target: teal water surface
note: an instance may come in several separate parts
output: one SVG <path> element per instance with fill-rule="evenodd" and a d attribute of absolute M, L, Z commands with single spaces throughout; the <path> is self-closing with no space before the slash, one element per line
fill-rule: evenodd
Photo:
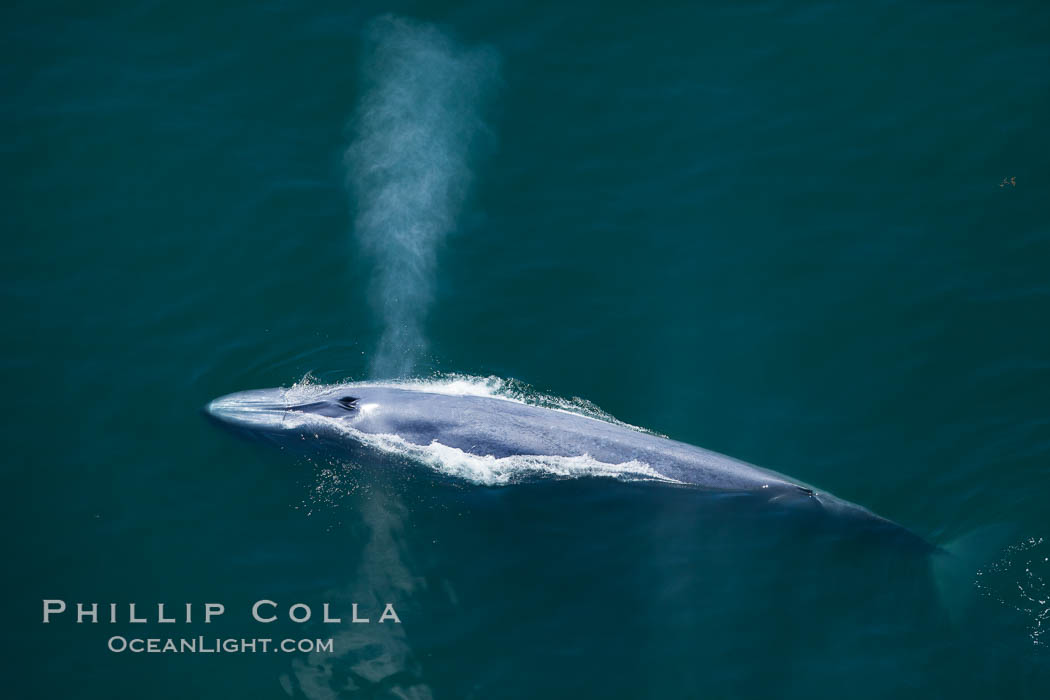
<path fill-rule="evenodd" d="M 1043 3 L 944 2 L 482 3 L 16 3 L 3 9 L 4 395 L 7 696 L 131 698 L 1044 697 L 1050 686 L 1048 524 L 1050 341 L 1050 182 L 1050 7 Z M 559 398 L 582 397 L 626 422 L 786 473 L 871 509 L 958 555 L 947 578 L 927 556 L 865 542 L 684 489 L 598 478 L 530 479 L 507 485 L 450 478 L 422 464 L 375 465 L 248 444 L 208 423 L 200 409 L 219 394 L 313 379 L 325 383 L 401 372 L 511 378 Z M 110 636 L 334 638 L 333 653 L 137 654 L 107 651 Z M 228 611 L 216 623 L 76 624 L 71 613 L 42 625 L 42 600 L 150 605 L 222 602 Z M 247 612 L 257 599 L 312 606 L 311 622 L 259 625 Z M 402 624 L 375 624 L 382 602 L 394 602 Z M 373 613 L 370 625 L 348 624 L 352 602 Z M 344 613 L 342 625 L 319 622 L 323 602 Z"/>

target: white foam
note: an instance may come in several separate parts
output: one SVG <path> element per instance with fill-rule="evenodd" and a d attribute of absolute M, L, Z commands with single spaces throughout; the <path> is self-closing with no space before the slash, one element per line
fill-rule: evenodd
<path fill-rule="evenodd" d="M 624 480 L 668 480 L 646 464 L 633 460 L 618 464 L 605 463 L 586 455 L 571 457 L 535 455 L 519 455 L 501 458 L 469 454 L 457 448 L 444 445 L 437 441 L 425 446 L 413 445 L 394 435 L 355 435 L 356 438 L 382 451 L 414 459 L 445 475 L 484 485 L 502 485 L 538 477 L 576 478 L 586 476 L 612 477 Z"/>
<path fill-rule="evenodd" d="M 588 455 L 574 456 L 520 455 L 501 457 L 473 455 L 457 448 L 445 445 L 435 440 L 428 445 L 413 444 L 396 435 L 365 433 L 354 429 L 339 420 L 311 414 L 302 414 L 302 428 L 323 423 L 342 433 L 348 437 L 377 451 L 394 457 L 407 458 L 424 465 L 441 474 L 481 485 L 496 486 L 522 482 L 537 478 L 561 478 L 606 477 L 627 481 L 659 481 L 680 483 L 658 473 L 647 464 L 633 460 L 617 464 L 602 462 Z"/>

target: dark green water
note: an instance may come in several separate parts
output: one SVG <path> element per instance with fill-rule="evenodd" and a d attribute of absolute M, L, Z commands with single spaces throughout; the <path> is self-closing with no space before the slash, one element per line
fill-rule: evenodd
<path fill-rule="evenodd" d="M 944 2 L 579 4 L 170 3 L 141 2 L 14 5 L 3 10 L 3 350 L 7 696 L 131 698 L 534 697 L 1044 697 L 1050 684 L 1047 496 L 1050 458 L 1050 221 L 1047 210 L 1050 143 L 1050 7 L 1043 3 Z M 310 371 L 320 382 L 369 377 L 391 320 L 411 331 L 392 367 L 518 379 L 559 397 L 583 396 L 622 420 L 795 476 L 896 520 L 940 546 L 963 539 L 966 568 L 939 591 L 928 559 L 680 489 L 588 477 L 497 486 L 443 478 L 423 466 L 399 463 L 383 469 L 252 446 L 207 423 L 199 409 L 219 393 L 294 383 Z M 112 635 L 335 638 L 332 654 L 133 654 L 106 651 Z M 225 603 L 228 612 L 214 624 L 40 623 L 43 598 L 70 602 Z M 319 625 L 320 604 L 371 606 L 394 601 L 402 625 Z M 408 63 L 377 60 L 376 17 L 389 12 L 410 21 Z M 260 598 L 312 605 L 316 619 L 302 625 L 253 623 L 247 611 Z M 375 157 L 363 128 L 398 162 L 375 183 L 354 179 L 353 164 Z M 353 121 L 384 88 L 407 104 L 444 106 Z M 369 248 L 361 216 L 371 208 L 410 219 L 376 224 Z M 382 270 L 421 246 L 420 266 L 385 279 Z M 415 231 L 401 250 L 380 233 Z M 380 200 L 403 184 L 409 197 Z"/>

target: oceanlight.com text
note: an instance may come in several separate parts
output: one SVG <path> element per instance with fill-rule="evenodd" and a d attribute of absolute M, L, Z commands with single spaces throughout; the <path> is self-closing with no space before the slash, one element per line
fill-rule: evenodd
<path fill-rule="evenodd" d="M 334 653 L 334 642 L 332 638 L 324 639 L 289 639 L 275 640 L 271 638 L 220 638 L 203 636 L 184 638 L 128 638 L 119 635 L 108 638 L 107 646 L 109 651 L 115 653 L 306 653 L 316 652 Z"/>

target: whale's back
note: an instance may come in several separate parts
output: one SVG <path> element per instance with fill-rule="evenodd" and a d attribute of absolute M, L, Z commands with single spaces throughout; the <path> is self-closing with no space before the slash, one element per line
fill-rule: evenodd
<path fill-rule="evenodd" d="M 813 494 L 812 488 L 785 475 L 718 453 L 619 423 L 561 410 L 488 396 L 459 396 L 389 388 L 375 398 L 377 410 L 364 412 L 352 423 L 356 429 L 369 434 L 393 434 L 415 445 L 425 446 L 436 443 L 476 456 L 500 458 L 519 456 L 589 457 L 607 464 L 643 463 L 668 479 L 710 489 L 739 491 L 768 490 Z M 397 406 L 396 411 L 383 411 L 383 405 Z"/>

